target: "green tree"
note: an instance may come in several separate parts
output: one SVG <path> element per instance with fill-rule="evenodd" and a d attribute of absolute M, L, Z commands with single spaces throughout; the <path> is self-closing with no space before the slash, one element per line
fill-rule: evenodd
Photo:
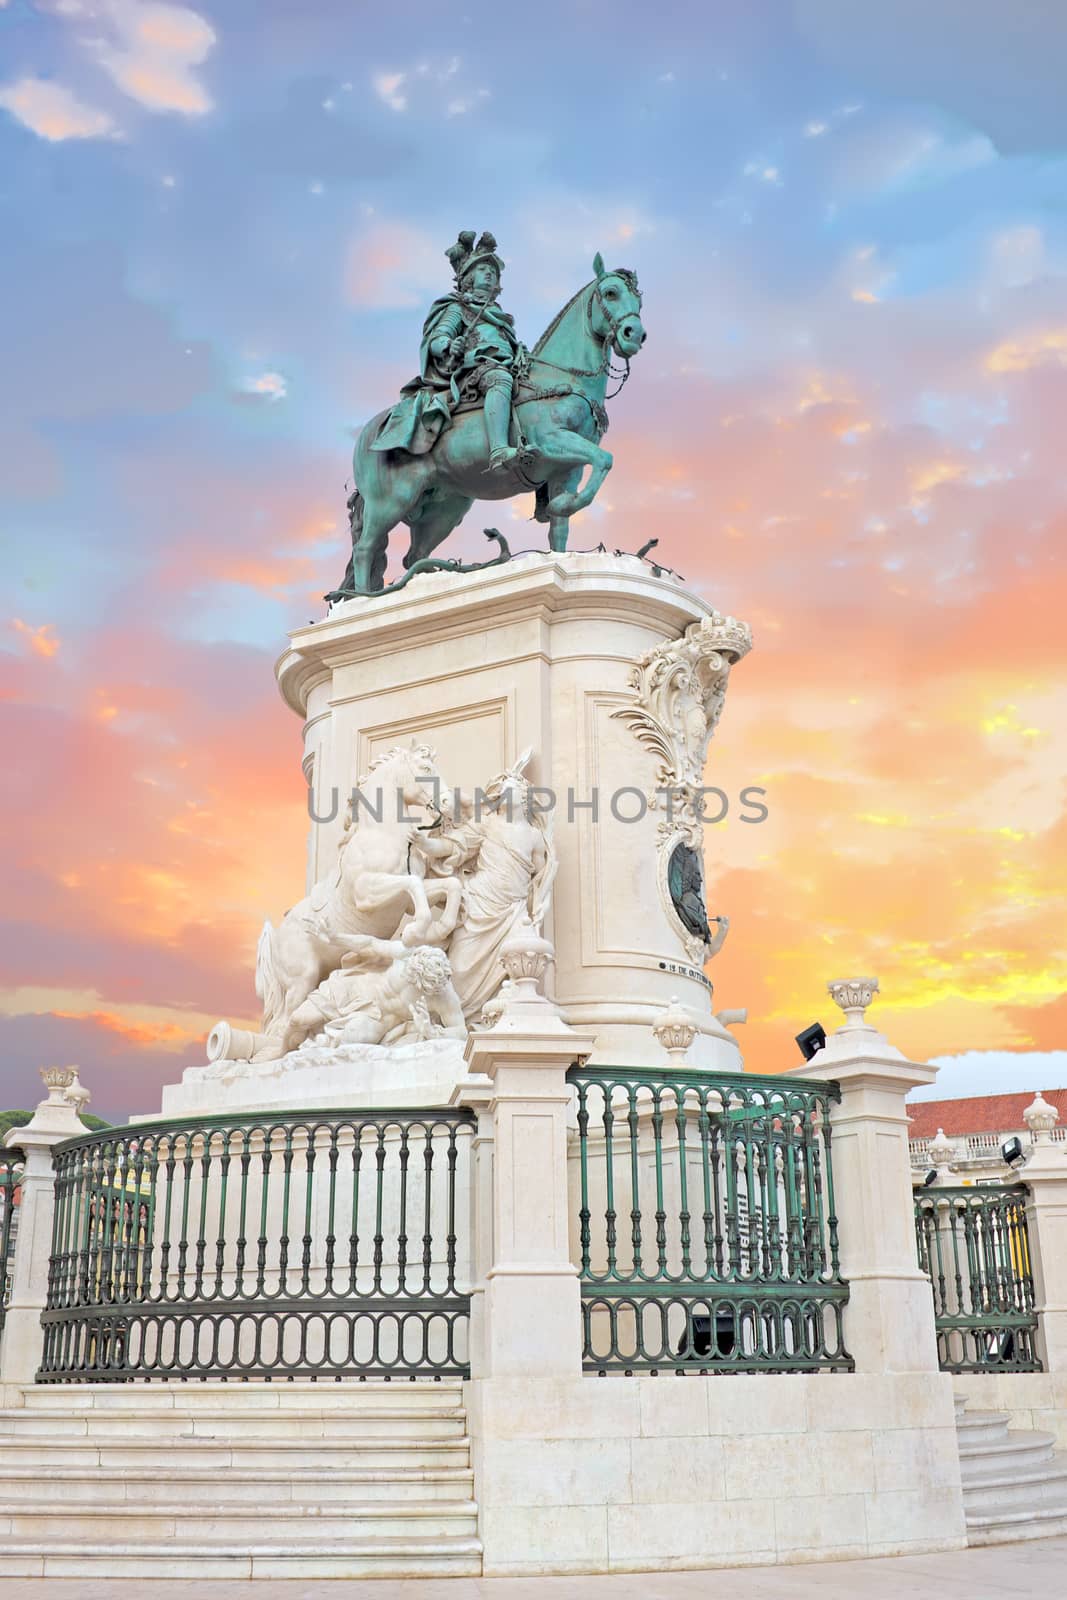
<path fill-rule="evenodd" d="M 4 1136 L 10 1128 L 24 1126 L 32 1119 L 33 1112 L 24 1110 L 0 1111 L 0 1146 L 2 1146 Z M 90 1130 L 98 1130 L 112 1126 L 107 1121 L 88 1113 L 84 1113 L 81 1119 Z"/>

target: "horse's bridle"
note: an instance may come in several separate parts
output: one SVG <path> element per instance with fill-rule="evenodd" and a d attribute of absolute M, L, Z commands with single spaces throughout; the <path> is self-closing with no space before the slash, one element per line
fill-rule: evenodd
<path fill-rule="evenodd" d="M 631 357 L 621 357 L 625 362 L 625 369 L 620 373 L 613 373 L 611 365 L 614 342 L 624 319 L 634 313 L 628 310 L 613 314 L 605 302 L 599 279 L 593 284 L 593 293 L 586 305 L 586 318 L 589 331 L 594 339 L 602 341 L 604 348 L 604 357 L 599 367 L 592 369 L 580 369 L 563 366 L 531 352 L 527 357 L 528 364 L 536 363 L 575 378 L 593 378 L 608 374 L 619 378 L 619 388 L 611 395 L 606 395 L 605 399 L 615 398 L 629 377 Z M 593 325 L 593 308 L 595 302 L 607 325 L 607 332 L 599 334 Z M 630 282 L 628 274 L 617 271 L 607 276 L 622 276 L 637 299 L 639 311 L 643 300 L 634 282 Z"/>
<path fill-rule="evenodd" d="M 594 285 L 594 292 L 587 305 L 586 311 L 589 328 L 594 337 L 598 337 L 593 326 L 592 316 L 594 300 L 608 325 L 608 331 L 604 336 L 605 345 L 611 347 L 618 336 L 620 327 L 625 318 L 632 315 L 632 311 L 620 311 L 617 316 L 612 313 L 605 301 L 599 279 Z M 642 304 L 642 298 L 635 285 L 627 283 L 637 300 L 639 312 Z M 606 367 L 610 362 L 610 347 L 606 352 Z M 608 276 L 622 276 L 618 272 Z M 628 362 L 630 357 L 621 357 Z"/>

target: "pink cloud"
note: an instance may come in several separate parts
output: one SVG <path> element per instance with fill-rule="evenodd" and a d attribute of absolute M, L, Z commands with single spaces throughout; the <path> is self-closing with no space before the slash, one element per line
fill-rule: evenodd
<path fill-rule="evenodd" d="M 138 0 L 112 0 L 107 11 L 120 40 L 118 44 L 93 41 L 97 59 L 124 93 L 151 111 L 171 111 L 189 115 L 201 115 L 212 109 L 212 99 L 194 70 L 202 65 L 216 44 L 216 32 L 200 14 L 181 5 L 142 3 Z"/>
<path fill-rule="evenodd" d="M 37 136 L 49 142 L 117 137 L 115 123 L 110 115 L 79 100 L 75 94 L 60 83 L 33 77 L 24 77 L 0 88 L 0 106 Z"/>
<path fill-rule="evenodd" d="M 419 228 L 403 222 L 381 220 L 367 227 L 352 241 L 348 253 L 345 274 L 345 294 L 352 304 L 363 308 L 390 309 L 422 306 L 429 296 L 442 292 L 442 285 L 447 287 L 448 275 L 440 243 Z"/>

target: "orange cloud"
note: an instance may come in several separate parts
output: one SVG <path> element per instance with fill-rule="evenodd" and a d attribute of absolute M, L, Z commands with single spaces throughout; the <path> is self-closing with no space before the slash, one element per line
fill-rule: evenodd
<path fill-rule="evenodd" d="M 985 366 L 988 371 L 999 374 L 1024 372 L 1044 363 L 1067 365 L 1067 329 L 1055 328 L 1036 332 L 1000 343 L 986 357 Z"/>
<path fill-rule="evenodd" d="M 184 1028 L 172 1023 L 153 1023 L 133 1020 L 114 1012 L 103 1011 L 82 1012 L 55 1010 L 52 1015 L 70 1020 L 86 1021 L 117 1035 L 130 1044 L 164 1047 L 171 1047 L 187 1044 L 202 1037 L 197 1031 Z"/>
<path fill-rule="evenodd" d="M 61 641 L 55 634 L 53 624 L 44 624 L 34 627 L 19 618 L 13 618 L 11 625 L 25 640 L 33 653 L 44 659 L 51 659 L 58 653 Z"/>

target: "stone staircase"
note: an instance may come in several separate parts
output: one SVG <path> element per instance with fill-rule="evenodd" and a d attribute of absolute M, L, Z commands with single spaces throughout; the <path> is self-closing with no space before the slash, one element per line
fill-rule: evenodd
<path fill-rule="evenodd" d="M 956 1397 L 956 1417 L 968 1542 L 973 1546 L 1020 1541 L 1067 1534 L 1067 1454 L 1055 1452 L 1053 1435 L 1033 1430 L 1009 1430 L 1007 1413 L 966 1410 L 966 1401 Z"/>
<path fill-rule="evenodd" d="M 354 1578 L 480 1575 L 482 1558 L 461 1383 L 342 1382 L 31 1386 L 19 1391 L 22 1403 L 0 1411 L 0 1559 L 5 1576 Z"/>

